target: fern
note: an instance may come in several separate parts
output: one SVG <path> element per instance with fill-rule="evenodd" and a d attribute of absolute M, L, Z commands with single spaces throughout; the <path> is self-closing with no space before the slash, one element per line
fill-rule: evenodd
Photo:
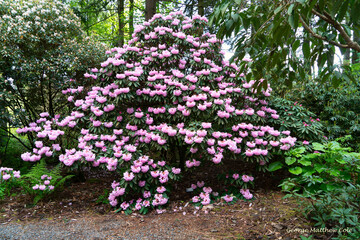
<path fill-rule="evenodd" d="M 38 164 L 34 165 L 31 169 L 27 174 L 23 175 L 23 177 L 27 178 L 34 179 L 36 180 L 41 178 L 41 176 L 48 173 L 48 169 L 47 169 L 45 161 L 42 158 Z"/>
<path fill-rule="evenodd" d="M 42 158 L 39 163 L 33 166 L 29 172 L 22 177 L 23 181 L 22 180 L 24 190 L 30 194 L 33 198 L 33 203 L 35 204 L 46 196 L 52 194 L 56 190 L 62 190 L 64 185 L 66 181 L 75 175 L 68 175 L 64 177 L 62 175 L 62 166 L 60 163 L 51 170 L 48 170 L 45 162 Z M 32 189 L 36 185 L 44 185 L 45 179 L 50 181 L 50 182 L 45 190 Z M 50 191 L 49 186 L 54 186 L 54 190 L 51 190 Z M 43 180 L 42 178 L 45 174 L 46 176 Z"/>

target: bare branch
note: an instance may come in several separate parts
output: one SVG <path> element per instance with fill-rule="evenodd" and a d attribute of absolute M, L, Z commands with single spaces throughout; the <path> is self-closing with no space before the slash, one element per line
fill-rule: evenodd
<path fill-rule="evenodd" d="M 26 148 L 29 150 L 31 150 L 31 148 L 24 143 L 23 144 L 22 140 L 17 137 L 10 131 L 6 128 L 2 127 L 0 127 L 0 129 L 2 129 L 8 133 L 14 138 L 20 142 L 20 144 L 21 144 Z"/>
<path fill-rule="evenodd" d="M 345 48 L 350 48 L 358 52 L 360 52 L 360 45 L 357 43 L 351 40 L 351 37 L 349 36 L 341 25 L 341 24 L 334 20 L 330 14 L 325 11 L 324 10 L 324 14 L 319 13 L 319 12 L 314 9 L 312 9 L 312 13 L 316 15 L 333 26 L 340 34 L 343 37 L 347 44 L 346 46 L 348 46 Z"/>
<path fill-rule="evenodd" d="M 333 45 L 337 46 L 341 48 L 351 48 L 350 46 L 346 44 L 342 44 L 331 40 L 328 40 L 327 38 L 316 33 L 308 26 L 300 15 L 299 14 L 299 19 L 303 26 L 312 36 L 316 38 L 327 42 Z"/>

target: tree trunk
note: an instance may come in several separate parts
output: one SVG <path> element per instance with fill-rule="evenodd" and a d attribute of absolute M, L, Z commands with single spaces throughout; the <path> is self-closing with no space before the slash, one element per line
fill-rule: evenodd
<path fill-rule="evenodd" d="M 130 7 L 129 5 L 129 33 L 130 39 L 134 31 L 134 0 L 130 0 L 129 3 Z"/>
<path fill-rule="evenodd" d="M 124 9 L 124 0 L 118 0 L 118 17 L 119 29 L 119 33 L 118 31 L 119 37 L 118 46 L 120 47 L 124 45 L 124 28 L 125 26 L 123 17 Z"/>
<path fill-rule="evenodd" d="M 145 20 L 147 21 L 153 17 L 156 13 L 156 0 L 146 0 L 145 13 Z"/>
<path fill-rule="evenodd" d="M 198 0 L 198 13 L 200 16 L 204 16 L 204 0 Z"/>

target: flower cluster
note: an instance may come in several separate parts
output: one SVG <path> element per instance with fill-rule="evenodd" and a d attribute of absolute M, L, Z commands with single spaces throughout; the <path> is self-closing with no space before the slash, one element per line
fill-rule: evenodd
<path fill-rule="evenodd" d="M 96 80 L 97 85 L 87 88 L 80 86 L 73 88 L 64 89 L 63 93 L 68 95 L 69 104 L 73 104 L 73 110 L 69 116 L 51 116 L 47 113 L 43 113 L 37 122 L 17 132 L 31 131 L 37 133 L 38 139 L 32 153 L 23 153 L 22 158 L 26 161 L 36 161 L 45 156 L 55 156 L 62 146 L 59 145 L 64 129 L 71 129 L 78 132 L 77 146 L 70 149 L 63 149 L 64 153 L 59 155 L 59 160 L 67 166 L 78 164 L 87 164 L 94 167 L 100 166 L 112 171 L 121 171 L 122 179 L 113 184 L 113 190 L 109 196 L 110 204 L 126 211 L 130 209 L 141 210 L 148 206 L 157 207 L 166 204 L 168 200 L 167 195 L 158 191 L 159 187 L 167 187 L 171 180 L 179 180 L 181 172 L 178 163 L 183 163 L 188 168 L 198 167 L 203 161 L 210 161 L 218 165 L 229 157 L 235 158 L 241 161 L 247 160 L 265 165 L 269 160 L 273 151 L 287 150 L 294 145 L 296 139 L 290 136 L 290 131 L 279 131 L 268 125 L 268 120 L 280 118 L 276 110 L 270 108 L 266 99 L 271 93 L 270 85 L 266 91 L 258 92 L 253 86 L 255 81 L 245 81 L 245 74 L 238 75 L 239 67 L 224 60 L 220 41 L 213 35 L 202 31 L 207 21 L 204 17 L 195 16 L 191 19 L 186 17 L 180 12 L 174 12 L 167 16 L 155 15 L 151 20 L 136 28 L 129 45 L 107 51 L 109 58 L 101 64 L 101 69 L 95 68 L 85 76 L 89 81 Z M 203 204 L 209 204 L 211 190 L 207 189 L 199 198 Z M 139 196 L 138 200 L 129 200 L 129 196 Z"/>
<path fill-rule="evenodd" d="M 164 205 L 168 202 L 168 198 L 166 193 L 167 189 L 163 186 L 161 186 L 156 188 L 156 190 L 153 194 L 152 191 L 144 190 L 142 197 L 138 198 L 137 200 L 133 199 L 128 201 L 123 201 L 120 205 L 120 209 L 128 213 L 134 211 L 140 211 L 140 213 L 146 213 L 148 208 L 154 207 L 158 207 Z M 109 199 L 111 205 L 115 207 L 119 204 L 117 198 L 125 194 L 125 188 L 119 187 L 120 183 L 115 181 L 112 183 L 112 187 L 113 191 L 109 195 L 108 199 Z M 140 186 L 143 187 L 145 186 Z"/>
<path fill-rule="evenodd" d="M 16 181 L 21 177 L 20 175 L 20 171 L 15 171 L 11 168 L 5 167 L 0 167 L 0 199 L 4 198 L 6 196 L 10 196 L 11 193 L 11 189 L 18 186 L 19 185 L 19 181 Z"/>
<path fill-rule="evenodd" d="M 199 181 L 195 184 L 191 184 L 191 188 L 194 190 L 197 189 L 201 192 L 200 193 L 192 198 L 191 202 L 195 204 L 196 205 L 200 205 L 204 206 L 210 204 L 211 202 L 211 196 L 216 197 L 218 196 L 218 193 L 213 191 L 211 187 L 204 187 L 205 183 L 203 181 Z"/>
<path fill-rule="evenodd" d="M 247 198 L 248 200 L 253 198 L 253 194 L 250 193 L 249 189 L 244 189 L 246 190 L 242 189 L 241 188 L 240 192 L 246 200 Z"/>
<path fill-rule="evenodd" d="M 0 183 L 4 181 L 7 181 L 11 179 L 11 178 L 15 178 L 16 179 L 20 178 L 20 171 L 15 171 L 11 168 L 4 167 L 0 167 Z"/>
<path fill-rule="evenodd" d="M 41 178 L 41 183 L 39 184 L 34 185 L 32 188 L 34 190 L 46 191 L 50 191 L 54 190 L 54 186 L 52 184 L 51 186 L 51 181 L 52 177 L 47 175 L 42 175 Z"/>

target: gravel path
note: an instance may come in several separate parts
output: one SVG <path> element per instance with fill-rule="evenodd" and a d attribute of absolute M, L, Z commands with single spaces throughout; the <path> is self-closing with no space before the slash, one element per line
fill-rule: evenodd
<path fill-rule="evenodd" d="M 179 221 L 175 223 L 164 223 L 164 221 L 158 222 L 158 219 L 149 219 L 149 221 L 139 222 L 139 219 L 127 221 L 122 219 L 109 220 L 111 219 L 94 218 L 84 219 L 71 220 L 68 222 L 45 221 L 24 223 L 10 223 L 0 225 L 0 239 L 38 240 L 61 239 L 127 239 L 131 240 L 142 239 L 154 239 L 158 240 L 163 239 L 207 239 L 203 237 L 200 237 L 198 233 L 193 232 L 186 227 L 186 223 Z"/>

